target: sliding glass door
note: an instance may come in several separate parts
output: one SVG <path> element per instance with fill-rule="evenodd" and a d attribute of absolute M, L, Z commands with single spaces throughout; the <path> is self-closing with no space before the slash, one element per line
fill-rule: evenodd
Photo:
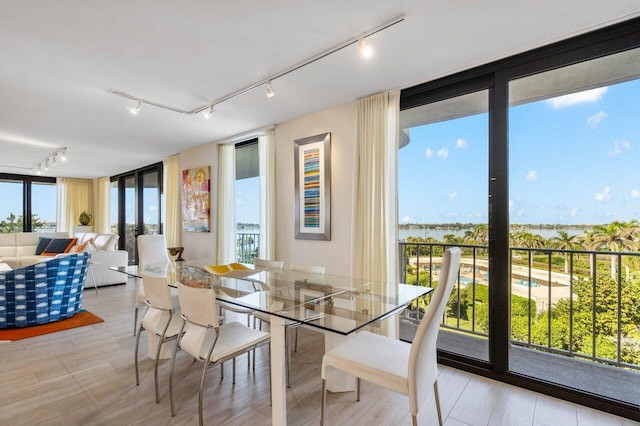
<path fill-rule="evenodd" d="M 117 186 L 117 227 L 120 238 L 120 247 L 129 252 L 129 264 L 137 264 L 137 252 L 136 239 L 139 234 L 155 234 L 162 233 L 161 211 L 162 177 L 162 162 L 154 165 L 123 174 L 112 178 L 112 200 L 114 190 Z"/>

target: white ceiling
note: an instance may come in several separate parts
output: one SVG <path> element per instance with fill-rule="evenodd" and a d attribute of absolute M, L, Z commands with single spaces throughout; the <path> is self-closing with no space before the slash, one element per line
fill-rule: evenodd
<path fill-rule="evenodd" d="M 403 88 L 640 15 L 639 0 L 592 1 L 578 0 L 509 1 L 505 0 L 313 0 L 297 1 L 271 0 L 210 1 L 133 0 L 0 0 L 0 172 L 30 174 L 32 168 L 62 147 L 68 147 L 69 160 L 43 175 L 92 178 L 113 175 L 153 163 L 186 149 L 312 113 L 382 91 Z M 376 52 L 372 59 L 362 60 L 354 45 L 272 82 L 277 96 L 268 100 L 262 87 L 218 105 L 209 121 L 199 115 L 189 116 L 145 105 L 137 116 L 126 110 L 135 103 L 108 93 L 109 88 L 189 111 L 264 79 L 329 48 L 369 30 L 404 13 L 407 20 L 369 38 Z"/>

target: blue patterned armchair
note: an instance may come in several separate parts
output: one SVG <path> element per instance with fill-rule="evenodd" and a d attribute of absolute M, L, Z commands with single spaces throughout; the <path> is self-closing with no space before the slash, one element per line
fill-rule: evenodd
<path fill-rule="evenodd" d="M 0 273 L 0 328 L 15 328 L 48 323 L 68 318 L 74 315 L 80 310 L 84 285 L 89 264 L 91 253 L 80 253 L 52 259 L 48 261 L 13 270 Z"/>

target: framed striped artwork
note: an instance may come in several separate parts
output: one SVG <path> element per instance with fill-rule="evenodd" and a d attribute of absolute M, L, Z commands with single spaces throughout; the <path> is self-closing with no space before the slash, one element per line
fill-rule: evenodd
<path fill-rule="evenodd" d="M 322 134 L 300 139 L 294 141 L 295 193 L 295 238 L 310 240 L 331 240 L 330 230 L 331 170 L 331 133 Z"/>

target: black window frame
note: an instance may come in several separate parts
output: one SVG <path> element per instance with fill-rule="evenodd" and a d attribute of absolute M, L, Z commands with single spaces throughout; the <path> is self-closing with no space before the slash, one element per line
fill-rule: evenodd
<path fill-rule="evenodd" d="M 490 63 L 402 90 L 400 98 L 400 110 L 410 109 L 448 98 L 471 92 L 480 85 L 490 86 L 489 106 L 489 260 L 492 273 L 492 290 L 489 296 L 489 309 L 490 339 L 489 343 L 490 363 L 482 363 L 461 355 L 438 351 L 438 362 L 467 371 L 635 420 L 640 420 L 640 406 L 612 400 L 604 397 L 525 376 L 509 371 L 510 320 L 509 269 L 509 159 L 508 154 L 509 84 L 512 80 L 611 55 L 640 47 L 640 17 L 629 20 Z"/>
<path fill-rule="evenodd" d="M 51 183 L 56 184 L 56 178 L 54 177 L 37 176 L 16 174 L 0 173 L 0 180 L 22 181 L 23 187 L 23 207 L 22 211 L 23 223 L 23 228 L 22 232 L 33 232 L 32 227 L 32 201 L 31 197 L 32 193 L 32 185 L 34 182 L 39 183 Z M 0 220 L 4 220 L 4 218 L 0 218 Z"/>

